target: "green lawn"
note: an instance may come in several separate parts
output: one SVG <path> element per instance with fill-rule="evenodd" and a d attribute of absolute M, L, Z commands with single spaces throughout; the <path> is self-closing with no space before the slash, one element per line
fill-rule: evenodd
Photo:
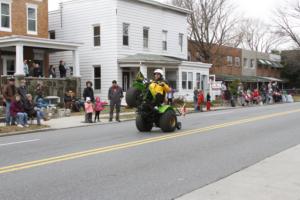
<path fill-rule="evenodd" d="M 300 96 L 294 96 L 294 101 L 296 102 L 300 102 Z"/>
<path fill-rule="evenodd" d="M 0 127 L 0 135 L 3 134 L 15 132 L 25 131 L 36 130 L 46 128 L 49 126 L 41 125 L 42 126 L 34 125 L 30 125 L 30 127 L 26 128 L 20 128 L 16 126 Z"/>

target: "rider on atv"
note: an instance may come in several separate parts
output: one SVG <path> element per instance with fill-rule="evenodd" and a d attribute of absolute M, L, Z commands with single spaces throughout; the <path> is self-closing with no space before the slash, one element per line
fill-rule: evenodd
<path fill-rule="evenodd" d="M 155 103 L 154 101 L 155 106 L 159 106 L 164 102 L 166 93 L 170 92 L 171 90 L 171 89 L 167 83 L 164 79 L 163 75 L 163 71 L 160 69 L 156 69 L 154 72 L 154 80 L 150 83 L 149 88 L 150 91 L 153 96 L 154 98 L 155 96 Z"/>
<path fill-rule="evenodd" d="M 156 69 L 154 72 L 154 80 L 149 81 L 145 79 L 142 73 L 140 72 L 137 74 L 136 81 L 134 82 L 132 87 L 127 90 L 126 95 L 126 101 L 128 106 L 137 108 L 136 125 L 137 129 L 141 132 L 146 132 L 151 131 L 154 125 L 160 128 L 164 132 L 173 132 L 176 128 L 181 130 L 181 123 L 177 121 L 178 109 L 170 105 L 163 104 L 165 99 L 166 93 L 172 91 L 168 84 L 163 77 L 163 71 L 160 69 Z"/>

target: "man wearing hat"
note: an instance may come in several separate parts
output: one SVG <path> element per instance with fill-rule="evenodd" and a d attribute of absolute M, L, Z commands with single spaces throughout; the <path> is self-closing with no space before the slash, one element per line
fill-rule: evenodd
<path fill-rule="evenodd" d="M 109 89 L 108 94 L 108 98 L 110 101 L 110 117 L 109 121 L 111 122 L 113 118 L 114 107 L 115 109 L 116 107 L 116 121 L 120 122 L 119 114 L 120 115 L 121 100 L 123 97 L 123 91 L 121 87 L 119 86 L 118 85 L 116 80 L 114 80 L 113 82 L 112 80 L 112 85 Z"/>
<path fill-rule="evenodd" d="M 4 86 L 3 91 L 3 95 L 6 105 L 6 125 L 8 126 L 12 124 L 13 126 L 14 122 L 14 121 L 11 116 L 10 111 L 11 102 L 14 100 L 14 97 L 16 93 L 15 80 L 13 77 L 9 77 L 11 78 L 8 78 L 8 83 Z"/>

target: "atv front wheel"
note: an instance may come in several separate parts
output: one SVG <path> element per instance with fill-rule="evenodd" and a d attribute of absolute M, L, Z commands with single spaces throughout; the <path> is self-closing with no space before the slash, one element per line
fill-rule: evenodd
<path fill-rule="evenodd" d="M 139 113 L 136 117 L 136 125 L 137 129 L 141 132 L 150 132 L 152 130 L 153 124 L 153 123 L 148 122 L 142 118 L 142 117 Z"/>
<path fill-rule="evenodd" d="M 126 102 L 129 107 L 137 107 L 140 101 L 140 99 L 141 91 L 133 87 L 132 87 L 128 89 L 126 93 Z"/>
<path fill-rule="evenodd" d="M 171 110 L 166 111 L 162 116 L 161 116 L 159 124 L 160 124 L 160 127 L 163 132 L 174 132 L 177 127 L 177 117 L 175 112 Z"/>

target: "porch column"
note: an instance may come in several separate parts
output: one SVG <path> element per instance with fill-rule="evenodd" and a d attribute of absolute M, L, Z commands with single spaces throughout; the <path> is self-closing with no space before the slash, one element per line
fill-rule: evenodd
<path fill-rule="evenodd" d="M 81 77 L 80 72 L 79 57 L 79 55 L 78 50 L 74 50 L 73 52 L 72 50 L 73 58 L 73 76 L 76 77 Z"/>
<path fill-rule="evenodd" d="M 145 76 L 143 77 L 147 78 L 147 66 L 141 64 L 140 67 L 140 72 Z"/>
<path fill-rule="evenodd" d="M 24 71 L 23 60 L 24 62 L 23 53 L 23 44 L 17 44 L 16 47 L 16 59 L 15 72 L 15 76 L 23 76 L 25 75 Z"/>
<path fill-rule="evenodd" d="M 163 67 L 162 68 L 164 75 L 165 80 L 166 78 L 166 69 L 167 68 Z"/>

